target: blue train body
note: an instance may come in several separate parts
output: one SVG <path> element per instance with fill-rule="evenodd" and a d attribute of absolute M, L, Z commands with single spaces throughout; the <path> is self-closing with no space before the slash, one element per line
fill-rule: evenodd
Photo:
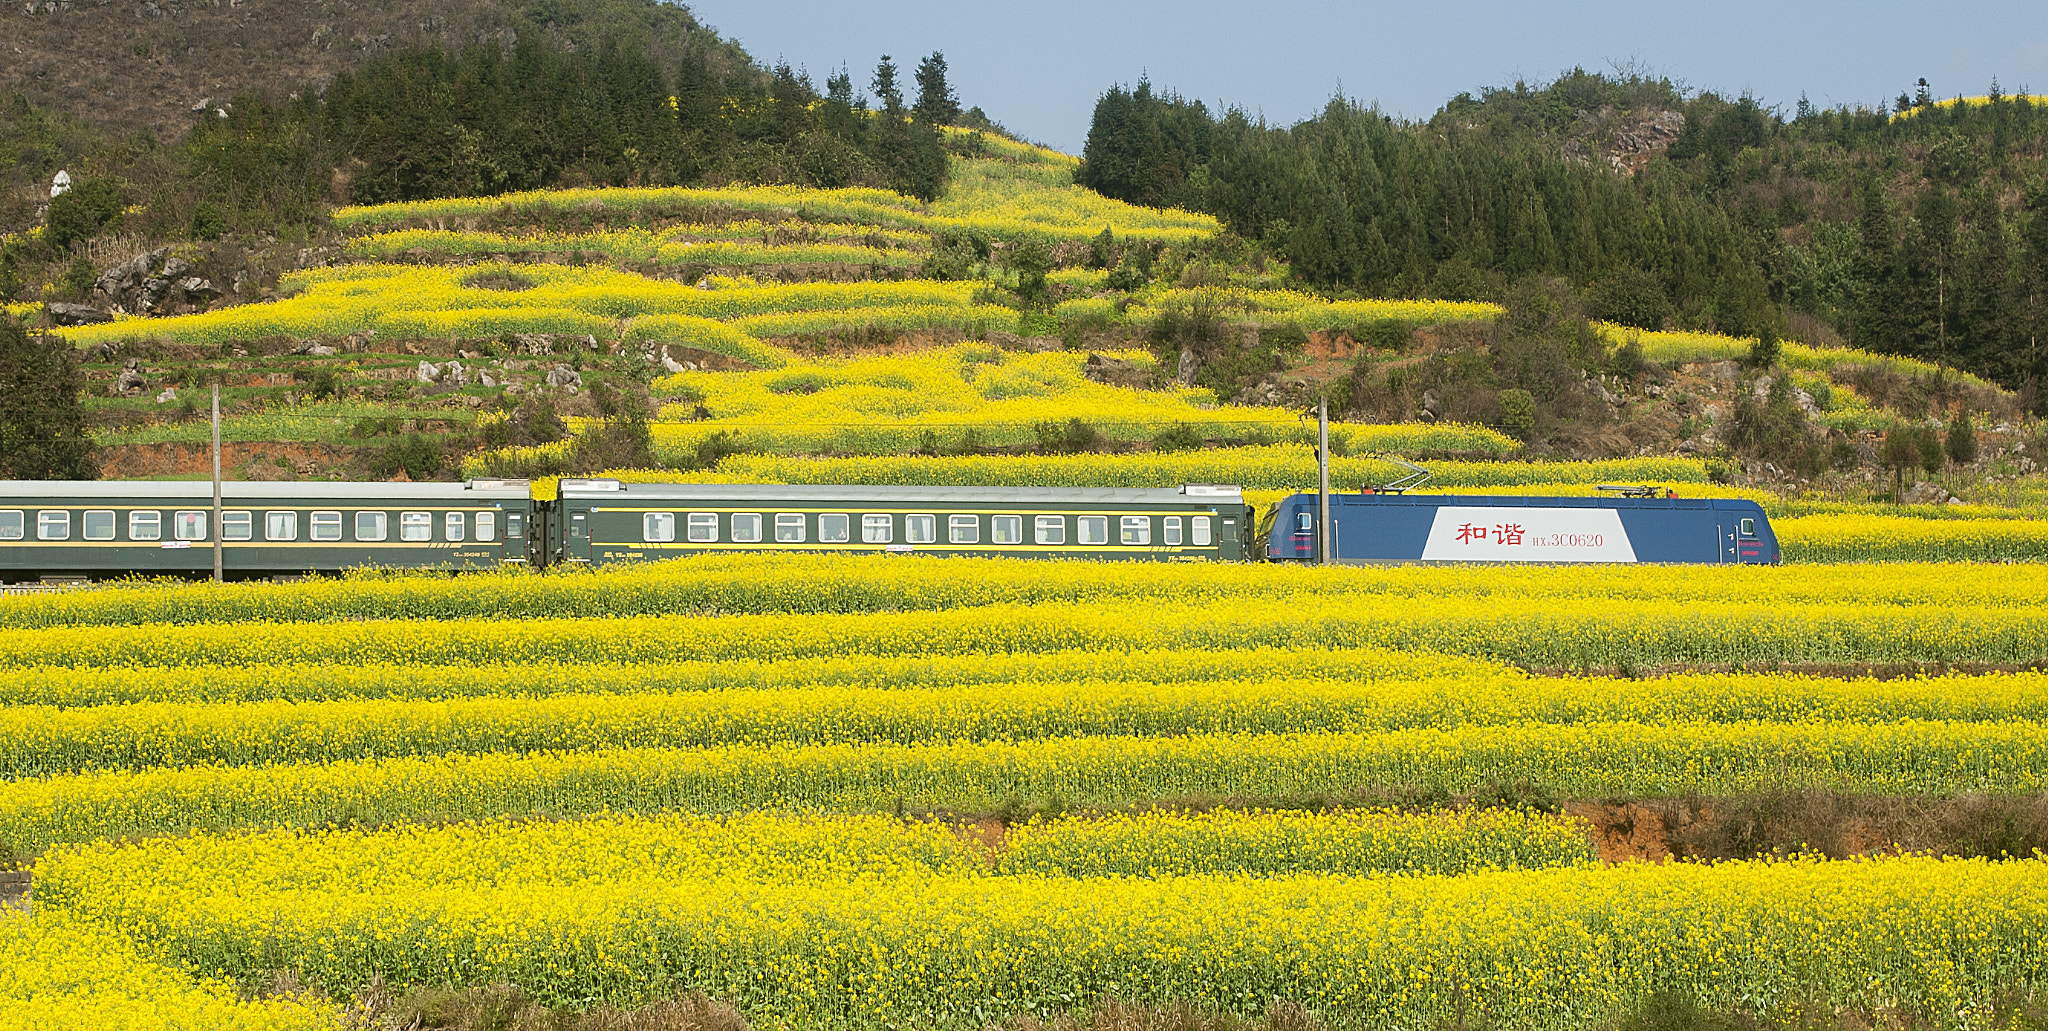
<path fill-rule="evenodd" d="M 1780 546 L 1761 507 L 1743 499 L 1647 497 L 1549 497 L 1470 495 L 1331 494 L 1332 560 L 1343 563 L 1477 562 L 1775 564 L 1781 561 Z M 1279 502 L 1267 543 L 1267 558 L 1277 561 L 1315 561 L 1318 499 L 1316 494 L 1296 494 Z"/>

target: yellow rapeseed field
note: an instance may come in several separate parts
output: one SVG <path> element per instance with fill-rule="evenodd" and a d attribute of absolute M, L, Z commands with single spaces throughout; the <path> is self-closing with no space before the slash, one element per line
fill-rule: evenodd
<path fill-rule="evenodd" d="M 675 819 L 211 838 L 65 851 L 47 862 L 54 907 L 133 928 L 149 948 L 209 974 L 232 976 L 279 968 L 300 970 L 313 984 L 344 993 L 378 976 L 398 985 L 518 982 L 546 1001 L 632 1003 L 689 988 L 734 1001 L 758 1024 L 772 1027 L 977 1026 L 992 1012 L 1059 1012 L 1105 994 L 1141 1003 L 1185 1002 L 1253 1017 L 1280 998 L 1345 1027 L 1424 1025 L 1466 1016 L 1516 1028 L 1579 1028 L 1666 992 L 1754 1012 L 1779 1004 L 1890 1007 L 1942 1023 L 2043 978 L 2048 889 L 2040 860 L 1993 862 L 1904 857 L 1858 862 L 1811 860 L 1505 870 L 1454 875 L 1364 876 L 1246 870 L 1186 875 L 1173 867 L 1101 877 L 978 869 L 932 825 L 746 817 L 724 824 Z M 1198 821 L 1158 815 L 1156 848 L 1186 865 L 1215 854 Z M 1084 830 L 1061 842 L 1058 826 L 1025 831 L 1022 847 L 1061 850 L 1081 863 L 1105 840 Z M 1233 820 L 1236 830 L 1273 833 L 1293 817 Z"/>

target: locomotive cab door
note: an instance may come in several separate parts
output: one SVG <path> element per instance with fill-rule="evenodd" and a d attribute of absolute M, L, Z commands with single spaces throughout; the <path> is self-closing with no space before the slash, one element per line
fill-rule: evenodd
<path fill-rule="evenodd" d="M 1763 563 L 1767 561 L 1763 551 L 1763 543 L 1758 533 L 1756 519 L 1751 516 L 1738 519 L 1735 537 L 1736 541 L 1736 550 L 1735 561 L 1743 563 Z"/>
<path fill-rule="evenodd" d="M 1289 541 L 1293 558 L 1306 559 L 1315 556 L 1316 512 L 1306 507 L 1295 509 L 1290 517 L 1291 523 Z"/>

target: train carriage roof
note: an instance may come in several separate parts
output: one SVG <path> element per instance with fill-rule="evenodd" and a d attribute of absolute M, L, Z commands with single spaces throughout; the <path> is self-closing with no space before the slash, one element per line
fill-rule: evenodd
<path fill-rule="evenodd" d="M 329 501 L 346 502 L 385 501 L 396 503 L 446 502 L 463 503 L 529 499 L 530 485 L 521 479 L 454 483 L 223 481 L 223 501 Z M 0 481 L 0 499 L 47 500 L 131 498 L 170 501 L 212 501 L 212 481 L 116 481 Z"/>
<path fill-rule="evenodd" d="M 1142 505 L 1242 504 L 1242 491 L 1235 485 L 1188 485 L 1178 488 L 1114 488 L 947 486 L 622 483 L 618 481 L 564 479 L 559 488 L 563 499 L 695 502 L 822 503 L 903 505 L 918 504 L 1052 505 L 1063 504 Z"/>

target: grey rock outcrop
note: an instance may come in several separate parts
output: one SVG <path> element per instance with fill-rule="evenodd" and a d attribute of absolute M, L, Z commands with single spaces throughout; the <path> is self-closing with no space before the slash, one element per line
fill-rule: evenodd
<path fill-rule="evenodd" d="M 94 283 L 95 295 L 116 311 L 128 314 L 167 315 L 200 310 L 223 294 L 209 280 L 192 274 L 194 270 L 190 263 L 170 254 L 170 248 L 166 247 L 138 255 L 101 273 Z"/>
<path fill-rule="evenodd" d="M 1916 483 L 1902 495 L 1902 501 L 1906 504 L 1942 504 L 1950 500 L 1951 496 L 1947 490 L 1933 483 L 1922 481 Z"/>
<path fill-rule="evenodd" d="M 44 311 L 55 324 L 62 326 L 72 326 L 102 323 L 112 321 L 112 315 L 105 311 L 91 306 L 57 302 L 44 304 Z"/>
<path fill-rule="evenodd" d="M 136 359 L 131 359 L 109 387 L 109 395 L 122 396 L 137 396 L 142 393 L 147 384 L 140 370 L 140 362 Z"/>
<path fill-rule="evenodd" d="M 1147 389 L 1153 385 L 1154 375 L 1152 371 L 1126 360 L 1090 353 L 1084 363 L 1082 373 L 1087 380 L 1106 385 L 1125 387 L 1133 389 Z"/>

